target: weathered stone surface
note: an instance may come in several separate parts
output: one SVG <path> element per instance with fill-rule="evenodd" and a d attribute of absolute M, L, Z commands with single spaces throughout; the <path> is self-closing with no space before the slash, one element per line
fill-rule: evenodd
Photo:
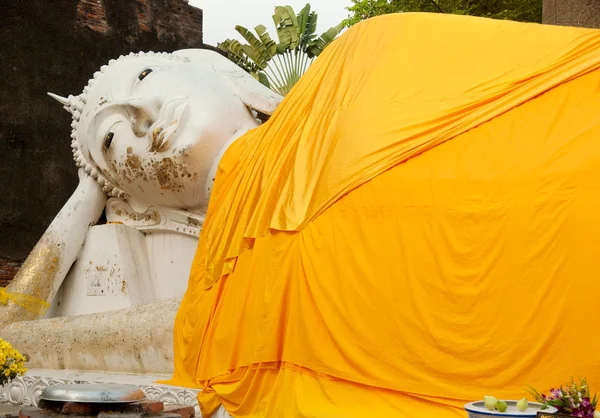
<path fill-rule="evenodd" d="M 35 416 L 39 416 L 39 413 L 43 412 L 40 408 L 30 407 L 24 407 L 19 410 L 19 418 L 30 418 Z"/>
<path fill-rule="evenodd" d="M 543 7 L 543 23 L 566 26 L 571 26 L 595 28 L 600 28 L 600 1 L 596 0 L 544 0 Z"/>
<path fill-rule="evenodd" d="M 34 407 L 20 407 L 18 415 L 18 418 L 65 418 L 66 416 L 56 412 L 50 410 L 46 410 Z M 68 418 L 90 418 L 90 416 L 78 415 L 69 415 Z"/>
<path fill-rule="evenodd" d="M 166 404 L 164 410 L 164 414 L 169 414 L 173 413 L 178 414 L 183 418 L 191 418 L 195 417 L 195 410 L 193 406 L 174 404 Z"/>
<path fill-rule="evenodd" d="M 0 403 L 0 418 L 15 418 L 19 416 L 19 413 L 20 407 L 7 403 Z"/>
<path fill-rule="evenodd" d="M 97 416 L 97 418 L 140 418 L 144 416 L 142 413 L 131 413 L 109 412 L 100 412 Z"/>
<path fill-rule="evenodd" d="M 137 402 L 125 405 L 124 412 L 131 413 L 141 413 L 147 416 L 155 416 L 161 414 L 165 408 L 163 402 L 150 400 L 143 401 Z"/>
<path fill-rule="evenodd" d="M 22 407 L 19 412 L 19 418 L 48 418 L 52 417 L 53 418 L 57 416 L 57 414 L 51 411 L 42 410 L 42 409 L 34 407 Z"/>
<path fill-rule="evenodd" d="M 181 418 L 183 417 L 179 414 L 173 413 L 164 413 L 159 417 L 162 418 Z"/>
<path fill-rule="evenodd" d="M 79 370 L 119 371 L 123 373 L 154 374 L 171 374 L 173 366 L 173 324 L 179 305 L 180 297 L 129 309 L 85 315 L 13 323 L 2 330 L 2 337 L 9 341 L 22 352 L 26 352 L 31 356 L 30 367 Z M 156 312 L 162 312 L 157 317 Z M 86 356 L 79 355 L 86 352 Z"/>
<path fill-rule="evenodd" d="M 191 418 L 195 417 L 195 411 L 193 406 L 180 405 L 176 404 L 165 405 L 159 401 L 146 401 L 138 402 L 126 405 L 111 405 L 109 404 L 98 406 L 86 403 L 81 403 L 67 402 L 62 405 L 62 410 L 59 412 L 56 410 L 61 408 L 60 403 L 43 401 L 42 405 L 53 409 L 43 409 L 35 407 L 25 407 L 4 403 L 0 405 L 0 418 L 62 418 L 68 415 L 69 418 L 87 418 L 91 417 L 102 418 L 139 418 L 148 417 L 171 418 Z"/>

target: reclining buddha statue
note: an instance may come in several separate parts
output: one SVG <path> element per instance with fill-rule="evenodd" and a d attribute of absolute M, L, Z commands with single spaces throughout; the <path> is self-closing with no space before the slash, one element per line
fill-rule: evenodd
<path fill-rule="evenodd" d="M 154 326 L 158 330 L 163 319 L 167 327 L 166 335 L 160 338 L 167 353 L 162 353 L 158 344 L 153 341 L 151 359 L 136 360 L 132 350 L 129 359 L 110 360 L 110 350 L 98 343 L 96 354 L 82 358 L 61 354 L 58 346 L 48 352 L 41 352 L 38 345 L 44 338 L 29 341 L 22 347 L 30 353 L 33 365 L 54 368 L 94 369 L 144 373 L 172 371 L 171 339 L 169 333 L 176 307 L 184 292 L 220 156 L 231 142 L 259 124 L 257 112 L 268 116 L 282 99 L 224 57 L 214 51 L 189 49 L 171 53 L 138 53 L 113 60 L 97 72 L 80 95 L 65 98 L 52 94 L 73 115 L 72 146 L 80 177 L 79 186 L 46 231 L 5 293 L 5 304 L 0 304 L 0 330 L 13 324 L 13 332 L 19 334 L 17 321 L 47 318 L 75 321 L 83 314 L 92 315 L 95 320 L 85 317 L 79 326 L 70 322 L 69 328 L 79 335 L 92 324 L 98 330 L 98 314 L 139 307 L 155 313 Z M 127 330 L 123 329 L 106 341 L 137 332 L 144 336 L 146 329 Z M 72 342 L 63 333 L 63 350 L 72 349 Z M 93 226 L 104 211 L 107 224 Z M 41 333 L 49 328 L 45 321 L 37 321 Z M 12 331 L 5 329 L 0 334 L 9 337 Z M 171 318 L 165 311 L 165 305 L 172 310 Z"/>
<path fill-rule="evenodd" d="M 170 60 L 139 55 L 110 64 L 79 98 L 62 99 L 74 114 L 76 157 L 84 167 L 82 184 L 18 281 L 8 291 L 50 299 L 83 240 L 86 244 L 75 266 L 90 269 L 85 247 L 103 239 L 85 232 L 105 206 L 96 178 L 116 197 L 107 207 L 108 229 L 130 226 L 151 236 L 157 228 L 143 230 L 158 219 L 175 228 L 191 228 L 182 219 L 206 212 L 182 301 L 153 301 L 112 312 L 13 323 L 23 314 L 14 314 L 1 332 L 38 362 L 53 367 L 124 370 L 137 373 L 173 369 L 172 377 L 160 383 L 200 390 L 197 399 L 204 418 L 224 409 L 234 417 L 462 417 L 464 404 L 491 394 L 499 399 L 522 399 L 527 384 L 544 391 L 577 376 L 587 377 L 589 386 L 600 390 L 599 321 L 600 269 L 596 253 L 600 243 L 600 117 L 600 31 L 446 15 L 404 13 L 375 18 L 355 25 L 327 47 L 283 101 L 210 52 L 181 51 Z M 251 109 L 272 116 L 258 127 Z M 121 252 L 137 248 L 130 239 L 117 242 Z M 69 237 L 73 250 L 54 237 Z M 148 251 L 144 264 L 161 253 Z M 40 336 L 23 336 L 33 328 Z M 87 218 L 72 217 L 85 209 Z M 85 353 L 76 360 L 70 350 Z"/>

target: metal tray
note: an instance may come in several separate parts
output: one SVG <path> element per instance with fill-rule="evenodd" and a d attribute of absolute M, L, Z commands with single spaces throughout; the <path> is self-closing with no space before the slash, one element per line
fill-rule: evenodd
<path fill-rule="evenodd" d="M 46 387 L 39 398 L 48 401 L 90 403 L 128 403 L 140 401 L 145 399 L 145 394 L 138 386 L 125 384 L 61 384 Z"/>

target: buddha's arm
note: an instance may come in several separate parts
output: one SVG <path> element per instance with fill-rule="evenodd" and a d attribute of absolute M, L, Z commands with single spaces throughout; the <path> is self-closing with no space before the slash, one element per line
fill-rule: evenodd
<path fill-rule="evenodd" d="M 102 213 L 106 200 L 106 196 L 102 191 L 100 185 L 92 178 L 80 172 L 80 181 L 78 187 L 44 233 L 6 290 L 8 294 L 33 296 L 35 301 L 51 302 L 73 263 L 77 258 L 81 249 L 90 226 L 96 223 Z M 26 320 L 37 319 L 41 314 L 30 311 L 9 299 L 5 304 L 0 303 L 0 329 L 11 323 Z"/>

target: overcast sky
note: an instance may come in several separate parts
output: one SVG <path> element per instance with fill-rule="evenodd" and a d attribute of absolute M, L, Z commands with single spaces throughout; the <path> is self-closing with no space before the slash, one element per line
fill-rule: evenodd
<path fill-rule="evenodd" d="M 291 5 L 297 14 L 307 3 L 311 3 L 311 8 L 318 13 L 318 23 L 317 30 L 319 34 L 336 25 L 348 16 L 348 12 L 345 8 L 351 5 L 351 0 L 235 0 L 188 0 L 191 5 L 203 9 L 204 13 L 203 31 L 204 43 L 216 46 L 217 43 L 229 38 L 234 38 L 242 40 L 233 27 L 238 24 L 252 30 L 256 26 L 260 24 L 265 25 L 272 38 L 277 41 L 274 24 L 271 17 L 276 5 Z"/>

